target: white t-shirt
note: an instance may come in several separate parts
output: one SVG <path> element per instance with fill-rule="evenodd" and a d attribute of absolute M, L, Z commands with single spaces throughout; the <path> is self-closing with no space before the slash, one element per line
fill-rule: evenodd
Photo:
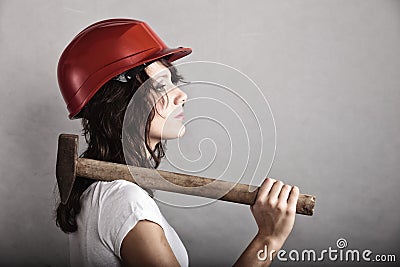
<path fill-rule="evenodd" d="M 163 216 L 155 202 L 144 189 L 133 183 L 123 180 L 116 180 L 111 182 L 97 181 L 90 185 L 84 192 L 81 197 L 81 211 L 77 217 L 78 230 L 76 232 L 69 234 L 70 260 L 71 266 L 121 266 L 121 261 L 120 250 L 122 241 L 128 232 L 135 226 L 138 221 L 146 219 L 154 222 L 160 225 L 163 229 L 169 244 L 177 259 L 181 266 L 188 266 L 188 255 L 184 245 L 175 231 L 169 224 Z"/>

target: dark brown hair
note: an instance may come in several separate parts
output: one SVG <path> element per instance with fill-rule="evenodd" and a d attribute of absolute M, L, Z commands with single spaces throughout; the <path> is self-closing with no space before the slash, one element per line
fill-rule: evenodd
<path fill-rule="evenodd" d="M 85 138 L 88 148 L 79 156 L 81 157 L 149 168 L 157 168 L 165 154 L 166 141 L 162 141 L 156 144 L 153 151 L 149 144 L 149 135 L 150 125 L 155 113 L 154 104 L 155 99 L 150 97 L 150 90 L 161 92 L 150 82 L 145 82 L 150 79 L 143 67 L 142 65 L 131 70 L 137 74 L 126 82 L 122 82 L 112 79 L 102 86 L 85 107 L 76 117 L 82 119 L 82 134 Z M 80 212 L 81 208 L 80 198 L 84 191 L 95 181 L 90 179 L 77 176 L 68 201 L 65 205 L 58 201 L 55 213 L 56 224 L 65 233 L 75 232 L 78 228 L 76 217 Z M 182 78 L 177 72 L 174 66 L 166 59 L 158 60 L 172 72 L 172 82 L 176 84 Z M 134 93 L 136 98 L 143 99 L 138 105 L 135 99 L 135 105 L 129 105 Z M 123 151 L 122 138 L 129 142 L 129 146 L 124 145 L 129 151 Z M 151 159 L 147 158 L 146 150 L 150 153 Z M 130 130 L 123 133 L 123 127 Z M 152 197 L 152 191 L 146 189 Z M 128 105 L 130 110 L 126 112 Z"/>

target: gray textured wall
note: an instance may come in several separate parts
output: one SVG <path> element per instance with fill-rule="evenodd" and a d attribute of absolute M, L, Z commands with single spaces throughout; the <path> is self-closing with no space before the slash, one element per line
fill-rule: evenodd
<path fill-rule="evenodd" d="M 192 47 L 194 51 L 188 60 L 207 60 L 225 63 L 246 73 L 259 85 L 271 105 L 277 126 L 277 153 L 272 169 L 268 175 L 299 186 L 303 192 L 317 195 L 316 215 L 312 217 L 297 216 L 296 225 L 284 248 L 288 250 L 311 248 L 318 250 L 334 247 L 338 237 L 346 238 L 350 248 L 369 249 L 377 253 L 396 254 L 400 261 L 400 217 L 399 213 L 400 133 L 400 1 L 251 1 L 200 1 L 189 3 L 182 1 L 23 1 L 1 0 L 0 5 L 0 116 L 1 120 L 0 245 L 0 266 L 68 266 L 68 238 L 56 228 L 52 216 L 54 204 L 55 164 L 57 135 L 61 132 L 79 133 L 80 121 L 69 121 L 63 100 L 58 90 L 56 79 L 56 64 L 61 51 L 74 35 L 87 25 L 97 20 L 114 17 L 127 17 L 145 20 L 172 46 L 184 45 Z M 186 209 L 159 204 L 165 216 L 180 235 L 188 250 L 192 266 L 232 264 L 254 235 L 257 228 L 247 206 L 218 202 L 201 208 Z M 285 265 L 276 261 L 275 266 Z"/>

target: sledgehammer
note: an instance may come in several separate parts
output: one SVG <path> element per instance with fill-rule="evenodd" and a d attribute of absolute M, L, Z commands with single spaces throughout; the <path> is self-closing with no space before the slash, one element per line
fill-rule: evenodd
<path fill-rule="evenodd" d="M 153 189 L 198 196 L 238 203 L 252 205 L 255 201 L 259 187 L 250 185 L 230 182 L 214 179 L 159 170 L 101 161 L 78 157 L 78 135 L 68 134 L 59 134 L 56 168 L 56 176 L 61 200 L 62 204 L 66 204 L 77 176 L 104 181 L 109 181 L 121 179 L 133 182 L 145 188 Z M 300 194 L 296 208 L 296 213 L 313 216 L 315 201 L 315 196 Z"/>

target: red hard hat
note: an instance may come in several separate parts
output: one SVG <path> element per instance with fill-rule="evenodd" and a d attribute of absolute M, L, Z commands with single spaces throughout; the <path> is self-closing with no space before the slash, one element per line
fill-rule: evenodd
<path fill-rule="evenodd" d="M 171 62 L 187 55 L 193 51 L 189 48 L 185 48 L 181 47 L 173 49 L 168 47 L 146 23 L 141 21 L 129 19 L 109 19 L 92 24 L 79 33 L 64 50 L 59 60 L 57 73 L 59 86 L 69 112 L 69 118 L 74 120 L 74 117 L 89 101 L 93 96 L 106 82 L 119 74 L 139 65 L 164 57 Z"/>

